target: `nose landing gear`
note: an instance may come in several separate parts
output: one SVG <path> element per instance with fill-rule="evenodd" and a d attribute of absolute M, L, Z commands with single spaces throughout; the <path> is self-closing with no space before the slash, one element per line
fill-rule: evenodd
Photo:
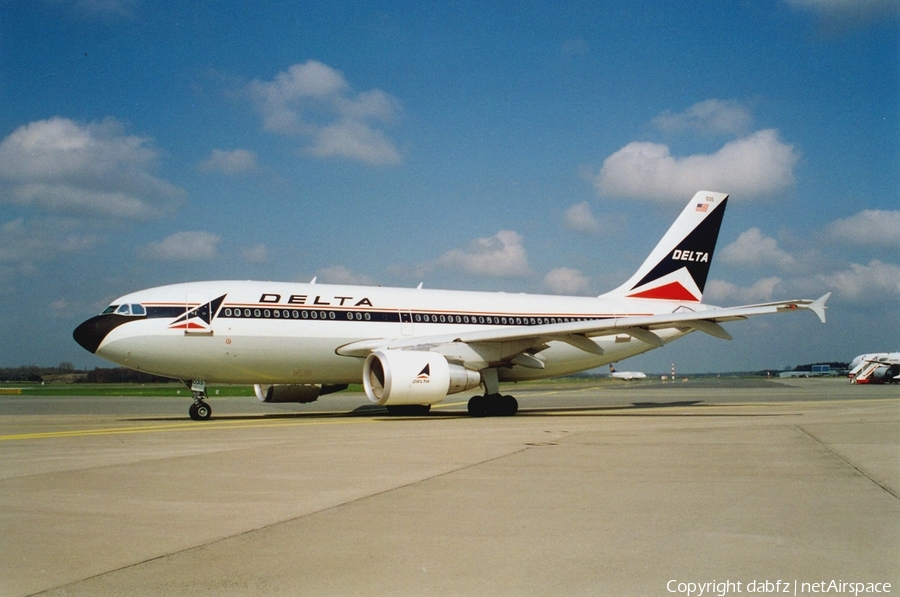
<path fill-rule="evenodd" d="M 211 416 L 212 410 L 209 404 L 206 403 L 207 396 L 205 380 L 195 380 L 190 382 L 184 381 L 185 385 L 189 387 L 193 396 L 194 402 L 189 409 L 189 415 L 192 420 L 199 421 L 208 420 Z"/>

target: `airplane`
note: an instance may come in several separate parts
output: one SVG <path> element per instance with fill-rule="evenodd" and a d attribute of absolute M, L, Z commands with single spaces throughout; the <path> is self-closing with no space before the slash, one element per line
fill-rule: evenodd
<path fill-rule="evenodd" d="M 612 363 L 610 365 L 610 377 L 616 379 L 629 380 L 646 379 L 646 374 L 642 372 L 632 371 L 617 371 Z"/>
<path fill-rule="evenodd" d="M 850 370 L 848 374 L 853 384 L 871 384 L 894 383 L 900 382 L 900 351 L 892 353 L 870 353 L 859 355 L 852 360 L 849 366 Z"/>
<path fill-rule="evenodd" d="M 467 401 L 469 416 L 513 416 L 519 408 L 515 397 L 500 394 L 499 384 L 559 376 L 595 368 L 657 348 L 696 330 L 724 340 L 732 338 L 720 324 L 759 315 L 809 309 L 824 323 L 828 293 L 815 300 L 799 299 L 723 308 L 701 302 L 728 196 L 723 193 L 700 191 L 690 201 L 640 267 L 623 285 L 597 297 L 583 297 L 438 290 L 321 284 L 251 281 L 211 281 L 175 284 L 138 291 L 115 299 L 102 313 L 83 322 L 73 331 L 75 341 L 88 351 L 122 366 L 183 381 L 194 397 L 188 415 L 197 421 L 211 418 L 206 383 L 252 384 L 259 401 L 307 403 L 361 381 L 368 399 L 395 414 L 423 414 L 447 396 L 479 387 L 484 390 Z"/>

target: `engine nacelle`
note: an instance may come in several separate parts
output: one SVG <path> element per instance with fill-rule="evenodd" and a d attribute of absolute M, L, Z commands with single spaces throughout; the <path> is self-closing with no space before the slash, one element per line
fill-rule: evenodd
<path fill-rule="evenodd" d="M 871 379 L 875 380 L 882 383 L 888 383 L 894 381 L 894 377 L 900 374 L 900 366 L 896 365 L 880 365 L 871 373 Z"/>
<path fill-rule="evenodd" d="M 254 390 L 257 397 L 261 402 L 272 403 L 308 403 L 316 401 L 319 396 L 346 389 L 349 385 L 325 385 L 305 384 L 273 385 L 266 387 L 256 383 Z"/>
<path fill-rule="evenodd" d="M 381 405 L 417 405 L 434 404 L 440 402 L 449 394 L 460 392 L 478 386 L 481 380 L 480 373 L 465 368 L 459 365 L 450 364 L 444 356 L 438 353 L 425 351 L 385 350 L 371 353 L 365 361 L 363 372 L 363 382 L 366 394 L 372 402 Z"/>

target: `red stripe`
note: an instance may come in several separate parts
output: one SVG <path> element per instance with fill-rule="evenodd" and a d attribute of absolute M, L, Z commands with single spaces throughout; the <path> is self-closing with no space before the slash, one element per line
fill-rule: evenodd
<path fill-rule="evenodd" d="M 700 299 L 696 297 L 681 284 L 678 282 L 671 282 L 671 283 L 658 287 L 637 293 L 628 295 L 630 298 L 642 298 L 666 300 L 697 301 L 698 303 Z"/>

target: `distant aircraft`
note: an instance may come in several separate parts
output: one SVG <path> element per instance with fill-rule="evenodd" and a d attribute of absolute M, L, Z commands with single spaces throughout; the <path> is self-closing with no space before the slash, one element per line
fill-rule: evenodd
<path fill-rule="evenodd" d="M 630 371 L 617 371 L 612 363 L 610 366 L 610 377 L 617 379 L 630 380 L 642 379 L 646 379 L 646 374 L 642 372 Z"/>
<path fill-rule="evenodd" d="M 553 377 L 591 369 L 654 349 L 697 330 L 718 338 L 732 339 L 720 324 L 753 316 L 801 309 L 812 311 L 824 323 L 828 293 L 816 300 L 790 300 L 727 308 L 712 307 L 701 301 L 728 195 L 702 191 L 695 195 L 634 275 L 623 285 L 597 298 L 436 290 L 248 281 L 217 281 L 177 284 L 138 291 L 115 300 L 107 309 L 75 328 L 73 337 L 85 349 L 120 365 L 184 381 L 195 399 L 188 413 L 197 421 L 210 418 L 206 382 L 255 384 L 256 395 L 263 402 L 308 402 L 361 381 L 370 400 L 396 413 L 423 413 L 447 396 L 481 386 L 484 392 L 468 400 L 469 415 L 515 415 L 519 406 L 514 397 L 500 395 L 499 383 Z"/>
<path fill-rule="evenodd" d="M 900 351 L 891 353 L 870 353 L 859 355 L 851 361 L 848 375 L 851 379 L 851 383 L 862 384 L 876 384 L 900 382 Z"/>

